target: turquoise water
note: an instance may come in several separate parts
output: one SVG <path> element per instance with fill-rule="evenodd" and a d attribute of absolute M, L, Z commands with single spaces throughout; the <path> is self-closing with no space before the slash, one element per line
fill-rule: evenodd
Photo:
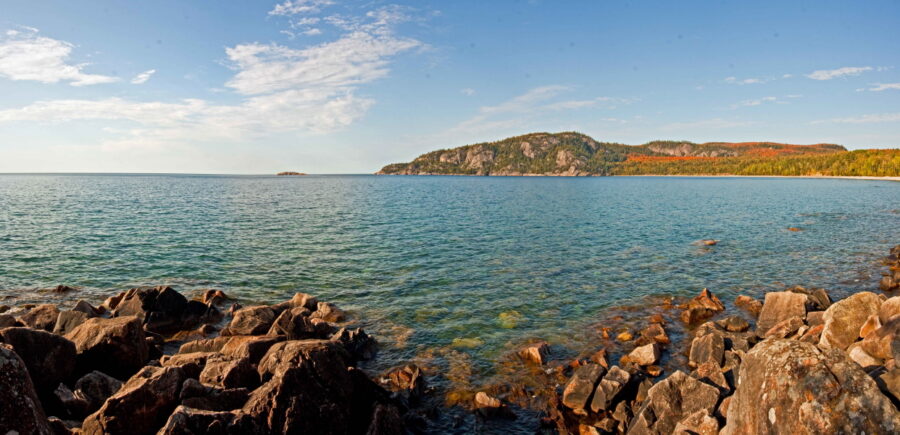
<path fill-rule="evenodd" d="M 470 357 L 474 365 L 488 371 L 492 361 L 522 340 L 537 337 L 559 342 L 573 335 L 603 309 L 653 294 L 692 295 L 707 286 L 729 303 L 739 293 L 755 295 L 794 284 L 825 287 L 836 294 L 877 287 L 879 260 L 900 238 L 900 183 L 859 180 L 636 177 L 580 178 L 389 177 L 352 176 L 4 175 L 0 177 L 0 299 L 0 305 L 82 298 L 97 301 L 131 286 L 169 284 L 184 292 L 213 287 L 248 301 L 278 302 L 298 291 L 311 292 L 351 310 L 401 360 L 435 348 L 454 348 Z M 76 295 L 58 296 L 37 290 L 61 284 L 82 287 Z M 715 248 L 699 247 L 694 242 L 707 237 L 722 240 Z M 789 226 L 803 227 L 801 232 L 786 231 Z"/>

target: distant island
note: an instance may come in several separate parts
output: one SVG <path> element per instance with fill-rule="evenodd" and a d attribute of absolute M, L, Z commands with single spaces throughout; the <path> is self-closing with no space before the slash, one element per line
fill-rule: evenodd
<path fill-rule="evenodd" d="M 280 172 L 275 175 L 279 176 L 302 176 L 307 175 L 306 173 L 290 171 L 283 171 L 285 172 Z"/>
<path fill-rule="evenodd" d="M 385 166 L 376 174 L 387 175 L 470 175 L 493 176 L 599 176 L 622 175 L 717 175 L 786 176 L 847 176 L 900 177 L 900 149 L 881 149 L 849 151 L 841 145 L 831 144 L 796 145 L 771 142 L 719 142 L 697 143 L 685 141 L 654 141 L 641 145 L 630 145 L 599 141 L 578 132 L 557 133 L 535 133 L 508 138 L 497 142 L 488 142 L 429 152 L 408 163 L 396 163 Z"/>

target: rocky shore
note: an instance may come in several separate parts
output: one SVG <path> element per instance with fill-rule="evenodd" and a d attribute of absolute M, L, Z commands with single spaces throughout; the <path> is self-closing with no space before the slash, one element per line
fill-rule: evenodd
<path fill-rule="evenodd" d="M 443 374 L 417 361 L 373 375 L 360 370 L 360 363 L 377 357 L 377 341 L 360 328 L 349 328 L 346 314 L 336 306 L 301 292 L 279 304 L 242 306 L 219 290 L 205 290 L 190 299 L 169 287 L 137 288 L 115 295 L 96 307 L 83 300 L 66 310 L 51 304 L 17 308 L 0 316 L 0 433 L 37 434 L 186 434 L 351 433 L 384 434 L 474 430 L 465 424 L 436 425 L 441 416 L 461 411 L 485 428 L 502 431 L 516 420 L 517 428 L 543 433 L 715 434 L 786 433 L 900 433 L 900 296 L 887 297 L 900 286 L 900 245 L 891 250 L 880 287 L 834 301 L 828 291 L 797 286 L 766 294 L 763 301 L 740 295 L 730 308 L 706 288 L 689 301 L 658 298 L 639 307 L 622 307 L 592 327 L 598 338 L 594 347 L 575 357 L 537 339 L 513 351 L 500 364 L 501 378 L 474 387 L 468 371 L 453 366 Z M 428 377 L 450 378 L 459 388 L 438 389 L 425 385 Z M 77 291 L 61 285 L 58 292 Z"/>

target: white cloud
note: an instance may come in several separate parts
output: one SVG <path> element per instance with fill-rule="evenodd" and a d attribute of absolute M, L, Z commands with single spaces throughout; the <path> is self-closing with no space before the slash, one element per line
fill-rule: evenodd
<path fill-rule="evenodd" d="M 868 71 L 872 71 L 874 69 L 868 65 L 864 67 L 846 67 L 830 70 L 817 70 L 805 76 L 815 80 L 829 80 L 842 77 L 856 76 Z"/>
<path fill-rule="evenodd" d="M 119 78 L 82 72 L 88 64 L 69 64 L 68 59 L 74 47 L 71 43 L 37 35 L 37 29 L 27 28 L 25 32 L 13 30 L 7 31 L 4 38 L 0 38 L 0 77 L 5 77 L 12 80 L 27 80 L 48 83 L 68 82 L 71 86 L 82 86 L 115 82 Z"/>
<path fill-rule="evenodd" d="M 726 77 L 723 81 L 730 84 L 744 85 L 751 84 L 760 84 L 769 81 L 769 79 L 759 78 L 755 78 L 739 79 L 733 76 L 729 76 L 731 77 Z"/>
<path fill-rule="evenodd" d="M 831 123 L 854 124 L 880 123 L 891 122 L 900 122 L 900 113 L 882 113 L 880 114 L 867 114 L 855 117 L 836 118 L 812 121 L 811 124 L 827 124 Z"/>
<path fill-rule="evenodd" d="M 790 78 L 793 77 L 793 74 L 783 74 L 782 77 L 784 79 Z"/>
<path fill-rule="evenodd" d="M 743 107 L 758 106 L 770 102 L 777 102 L 777 97 L 772 96 L 768 96 L 757 99 L 745 100 L 731 106 L 732 110 L 739 107 Z"/>
<path fill-rule="evenodd" d="M 151 77 L 156 71 L 155 69 L 151 69 L 141 73 L 135 76 L 131 81 L 132 84 L 142 84 L 148 81 Z"/>
<path fill-rule="evenodd" d="M 875 83 L 873 88 L 867 88 L 868 91 L 879 92 L 887 90 L 900 90 L 900 83 Z"/>
<path fill-rule="evenodd" d="M 460 91 L 463 95 L 468 96 L 472 96 L 476 94 L 476 92 L 474 89 L 470 88 L 465 88 Z"/>
<path fill-rule="evenodd" d="M 269 15 L 274 15 L 289 16 L 301 14 L 306 14 L 317 13 L 324 7 L 335 4 L 330 0 L 287 0 L 275 6 L 269 13 Z"/>

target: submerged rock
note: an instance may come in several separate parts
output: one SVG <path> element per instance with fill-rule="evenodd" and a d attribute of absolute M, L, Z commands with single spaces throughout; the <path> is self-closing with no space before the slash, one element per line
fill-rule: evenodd
<path fill-rule="evenodd" d="M 722 434 L 787 433 L 896 433 L 900 428 L 900 414 L 894 406 L 879 390 L 874 381 L 840 350 L 821 351 L 812 344 L 794 340 L 772 339 L 759 343 L 745 356 L 740 368 L 740 382 L 728 408 L 726 425 L 723 429 Z"/>

